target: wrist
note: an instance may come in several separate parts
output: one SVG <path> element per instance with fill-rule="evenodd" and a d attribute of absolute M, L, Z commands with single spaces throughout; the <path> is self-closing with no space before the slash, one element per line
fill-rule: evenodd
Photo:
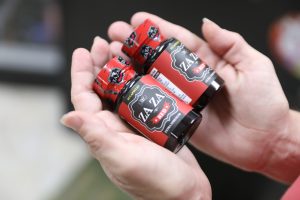
<path fill-rule="evenodd" d="M 194 171 L 195 175 L 196 178 L 193 178 L 193 182 L 192 187 L 191 187 L 178 198 L 175 199 L 177 200 L 184 200 L 188 199 L 193 200 L 210 200 L 212 199 L 211 186 L 208 179 L 207 178 L 203 172 L 196 170 L 198 171 Z"/>
<path fill-rule="evenodd" d="M 262 173 L 270 177 L 282 182 L 289 183 L 293 182 L 300 174 L 300 147 L 299 149 L 300 143 L 300 113 L 292 110 L 290 110 L 287 116 L 286 125 L 279 133 L 275 133 L 279 136 L 275 143 L 271 147 L 269 156 L 268 157 L 268 161 L 264 167 L 261 172 Z"/>
<path fill-rule="evenodd" d="M 187 182 L 180 185 L 177 185 L 176 188 L 172 187 L 172 189 L 159 192 L 159 190 L 156 194 L 154 193 L 140 194 L 140 195 L 129 193 L 134 199 L 141 200 L 163 199 L 168 200 L 212 200 L 211 189 L 210 183 L 204 174 L 205 173 L 199 172 L 195 172 L 195 175 L 191 178 L 187 178 L 188 184 Z"/>

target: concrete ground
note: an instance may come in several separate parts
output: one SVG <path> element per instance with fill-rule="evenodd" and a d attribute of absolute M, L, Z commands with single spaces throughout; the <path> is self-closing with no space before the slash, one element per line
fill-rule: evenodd
<path fill-rule="evenodd" d="M 78 135 L 60 125 L 59 120 L 65 111 L 65 101 L 64 96 L 59 90 L 49 87 L 45 87 L 27 86 L 7 84 L 0 84 L 0 123 L 1 127 L 0 136 L 0 199 L 7 200 L 37 200 L 60 199 L 67 199 L 77 193 L 77 199 L 104 199 L 96 192 L 91 193 L 89 189 L 92 184 L 94 191 L 98 183 L 106 183 L 105 190 L 114 193 L 121 193 L 118 189 L 114 188 L 103 173 L 101 169 L 91 157 L 86 146 Z M 89 176 L 99 180 L 93 181 L 89 178 L 84 178 L 86 173 L 91 175 Z M 97 167 L 90 168 L 92 162 L 92 165 Z M 99 191 L 101 191 L 101 185 L 99 185 Z M 102 191 L 103 197 L 106 193 Z"/>

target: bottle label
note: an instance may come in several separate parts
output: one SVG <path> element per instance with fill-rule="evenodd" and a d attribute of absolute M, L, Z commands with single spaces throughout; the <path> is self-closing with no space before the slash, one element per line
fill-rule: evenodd
<path fill-rule="evenodd" d="M 124 77 L 124 71 L 121 70 L 123 69 L 118 68 L 114 68 L 112 69 L 111 69 L 109 77 L 108 76 L 108 81 L 113 84 L 119 84 L 123 83 Z"/>
<path fill-rule="evenodd" d="M 190 82 L 195 81 L 200 81 L 208 85 L 214 80 L 216 76 L 215 71 L 202 62 L 197 55 L 186 48 L 183 44 L 178 41 L 177 40 L 176 42 L 169 44 L 166 50 L 170 53 L 171 59 L 171 66 L 186 78 L 186 80 Z"/>
<path fill-rule="evenodd" d="M 146 75 L 133 85 L 129 90 L 123 97 L 118 110 L 119 115 L 146 137 L 160 145 L 164 146 L 169 137 L 177 138 L 179 136 L 173 133 L 175 128 L 179 125 L 182 120 L 192 109 L 192 107 L 176 98 L 169 92 L 159 83 L 150 75 Z"/>
<path fill-rule="evenodd" d="M 185 93 L 174 84 L 165 76 L 161 73 L 155 68 L 152 68 L 151 72 L 150 70 L 150 75 L 156 79 L 159 82 L 163 85 L 171 92 L 174 94 L 183 101 L 187 104 L 191 103 L 192 99 Z"/>
<path fill-rule="evenodd" d="M 146 45 L 143 45 L 140 51 L 141 56 L 146 60 L 151 56 L 152 56 L 155 50 L 150 46 Z"/>
<path fill-rule="evenodd" d="M 158 28 L 154 27 L 155 26 L 150 26 L 148 32 L 147 31 L 148 38 L 149 38 L 156 41 L 160 40 L 160 36 Z"/>
<path fill-rule="evenodd" d="M 165 130 L 167 122 L 170 122 L 174 115 L 179 112 L 176 103 L 173 98 L 168 95 L 159 88 L 155 86 L 151 86 L 143 85 L 140 89 L 138 93 L 135 94 L 135 96 L 129 104 L 129 108 L 131 112 L 133 118 L 138 121 L 151 131 L 161 131 Z"/>
<path fill-rule="evenodd" d="M 137 35 L 136 32 L 132 32 L 130 36 L 125 40 L 124 44 L 128 47 L 130 48 L 134 46 L 134 43 Z"/>

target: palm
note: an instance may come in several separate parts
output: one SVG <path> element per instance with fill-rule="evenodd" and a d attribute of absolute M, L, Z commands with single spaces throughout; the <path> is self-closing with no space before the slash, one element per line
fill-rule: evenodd
<path fill-rule="evenodd" d="M 256 62 L 255 65 L 247 66 L 252 69 L 247 69 L 246 63 L 240 62 L 238 66 L 232 66 L 222 59 L 216 62 L 218 67 L 217 71 L 225 80 L 226 86 L 222 92 L 214 98 L 210 105 L 203 111 L 203 121 L 194 137 L 192 142 L 204 151 L 219 158 L 220 159 L 248 170 L 257 170 L 263 166 L 265 161 L 264 156 L 267 156 L 268 145 L 277 139 L 272 137 L 272 133 L 280 131 L 283 127 L 283 120 L 288 112 L 288 107 L 286 99 L 282 92 L 278 81 L 273 71 L 272 64 L 266 59 L 262 59 Z"/>
<path fill-rule="evenodd" d="M 117 22 L 112 25 L 109 30 L 109 35 L 114 42 L 110 45 L 114 54 L 123 54 L 120 51 L 121 42 L 132 32 L 132 28 L 149 18 L 159 26 L 162 33 L 167 37 L 174 37 L 180 40 L 191 50 L 195 52 L 206 62 L 215 69 L 218 73 L 225 81 L 225 87 L 221 93 L 217 95 L 209 105 L 203 112 L 203 120 L 198 129 L 197 133 L 192 137 L 191 142 L 200 149 L 222 160 L 246 169 L 254 170 L 262 166 L 266 160 L 262 157 L 268 153 L 268 144 L 277 140 L 272 135 L 285 127 L 285 121 L 288 110 L 288 104 L 275 73 L 272 63 L 264 56 L 249 46 L 241 37 L 236 34 L 225 31 L 212 24 L 203 26 L 203 32 L 206 42 L 185 29 L 170 23 L 153 15 L 145 13 L 138 13 L 132 19 L 132 26 L 127 24 L 123 22 Z M 260 149 L 254 148 L 260 145 Z M 120 29 L 124 30 L 121 34 Z"/>
<path fill-rule="evenodd" d="M 117 185 L 131 194 L 136 197 L 142 196 L 146 199 L 154 199 L 163 198 L 162 194 L 156 192 L 161 188 L 166 195 L 171 194 L 177 196 L 187 192 L 193 194 L 191 191 L 202 184 L 203 194 L 210 196 L 210 188 L 209 183 L 199 166 L 191 152 L 185 147 L 176 155 L 138 135 L 115 114 L 109 111 L 103 110 L 103 105 L 100 99 L 92 90 L 92 85 L 99 66 L 103 66 L 109 57 L 109 47 L 106 41 L 99 38 L 96 39 L 90 53 L 84 49 L 79 49 L 75 51 L 73 55 L 71 75 L 72 75 L 72 89 L 71 91 L 72 101 L 76 111 L 74 114 L 80 114 L 85 120 L 87 124 L 82 127 L 80 131 L 83 138 L 89 145 L 93 154 L 99 161 L 109 178 Z M 156 177 L 166 177 L 158 183 Z M 178 182 L 185 186 L 178 190 Z M 179 170 L 181 173 L 177 174 Z"/>
<path fill-rule="evenodd" d="M 96 38 L 90 52 L 84 49 L 79 49 L 74 52 L 72 66 L 72 101 L 76 111 L 73 116 L 80 115 L 81 122 L 76 120 L 69 115 L 65 120 L 75 120 L 72 124 L 82 124 L 78 131 L 91 148 L 93 154 L 97 158 L 110 179 L 120 187 L 137 198 L 152 199 L 165 199 L 179 197 L 183 194 L 193 195 L 199 200 L 199 194 L 210 200 L 210 185 L 190 151 L 185 147 L 176 155 L 165 149 L 139 136 L 116 115 L 111 112 L 103 110 L 103 105 L 100 99 L 92 90 L 92 84 L 99 68 L 105 64 L 112 54 L 125 56 L 121 51 L 122 41 L 132 32 L 133 28 L 149 17 L 159 26 L 166 37 L 174 37 L 182 41 L 185 45 L 216 70 L 225 81 L 225 87 L 210 103 L 203 111 L 203 120 L 191 141 L 195 146 L 205 152 L 222 160 L 245 169 L 259 171 L 267 161 L 271 145 L 279 139 L 287 126 L 288 104 L 275 73 L 272 63 L 264 56 L 252 48 L 238 35 L 221 29 L 213 23 L 203 23 L 203 32 L 206 42 L 190 32 L 180 27 L 147 13 L 137 13 L 132 19 L 132 25 L 122 22 L 115 22 L 109 29 L 108 34 L 113 41 L 110 45 L 104 39 Z M 192 196 L 182 196 L 182 199 L 192 199 Z M 164 177 L 159 182 L 157 177 Z"/>
<path fill-rule="evenodd" d="M 188 177 L 193 178 L 198 177 L 194 180 L 197 181 L 205 179 L 208 182 L 205 177 L 191 152 L 185 147 L 176 155 L 169 151 L 151 142 L 144 138 L 137 135 L 130 131 L 118 117 L 110 112 L 100 111 L 93 116 L 99 121 L 108 124 L 114 124 L 114 126 L 109 126 L 114 130 L 107 130 L 105 134 L 115 134 L 119 138 L 110 138 L 115 140 L 114 149 L 110 148 L 108 155 L 102 157 L 102 155 L 98 153 L 98 145 L 93 144 L 95 140 L 97 140 L 98 135 L 87 135 L 85 140 L 89 145 L 93 154 L 99 161 L 108 177 L 118 186 L 134 196 L 138 196 L 140 194 L 149 195 L 146 199 L 156 199 L 161 198 L 161 194 L 157 193 L 154 193 L 156 188 L 163 188 L 167 194 L 172 194 L 176 195 L 174 188 L 177 188 L 178 181 L 185 183 Z M 157 181 L 157 177 L 166 177 L 158 183 Z M 178 174 L 176 173 L 180 170 L 182 173 Z M 97 124 L 101 127 L 101 123 Z M 209 190 L 209 188 L 204 189 Z"/>

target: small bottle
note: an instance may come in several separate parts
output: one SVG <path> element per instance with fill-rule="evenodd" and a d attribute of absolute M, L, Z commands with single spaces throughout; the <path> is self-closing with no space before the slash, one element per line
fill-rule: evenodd
<path fill-rule="evenodd" d="M 201 111 L 206 106 L 213 95 L 224 85 L 224 81 L 218 76 L 214 70 L 201 61 L 197 55 L 185 47 L 181 42 L 174 38 L 164 39 L 164 36 L 159 33 L 159 30 L 154 23 L 147 19 L 141 25 L 140 24 L 124 43 L 122 51 L 130 57 L 136 67 L 136 71 L 142 74 L 149 74 L 152 76 L 180 99 L 186 103 L 194 106 L 197 111 Z"/>
<path fill-rule="evenodd" d="M 102 68 L 97 76 L 93 85 L 93 89 L 101 98 L 112 102 L 114 110 L 119 114 L 119 116 L 127 122 L 143 135 L 152 141 L 174 152 L 176 152 L 186 143 L 200 123 L 202 116 L 194 111 L 191 106 L 181 101 L 166 89 L 150 75 L 138 76 L 131 65 L 125 61 L 120 57 L 116 57 L 111 60 Z"/>

